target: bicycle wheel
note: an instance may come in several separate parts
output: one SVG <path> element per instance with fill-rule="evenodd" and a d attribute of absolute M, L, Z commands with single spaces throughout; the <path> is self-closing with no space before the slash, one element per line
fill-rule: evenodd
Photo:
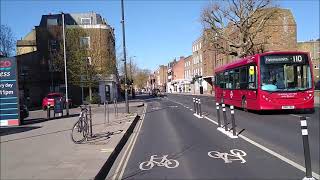
<path fill-rule="evenodd" d="M 165 163 L 165 167 L 168 168 L 175 168 L 179 166 L 179 162 L 176 160 L 172 159 L 168 159 Z"/>
<path fill-rule="evenodd" d="M 154 164 L 153 162 L 147 161 L 146 162 L 142 162 L 139 166 L 140 169 L 143 170 L 149 170 L 153 168 Z"/>
<path fill-rule="evenodd" d="M 234 155 L 236 155 L 236 154 L 240 156 L 246 156 L 247 155 L 244 151 L 237 149 L 233 149 L 229 151 L 231 152 L 230 153 Z"/>
<path fill-rule="evenodd" d="M 81 143 L 86 140 L 88 133 L 88 125 L 86 121 L 82 118 L 79 118 L 79 119 L 74 125 L 72 129 L 71 136 L 71 138 L 73 142 L 78 144 Z"/>

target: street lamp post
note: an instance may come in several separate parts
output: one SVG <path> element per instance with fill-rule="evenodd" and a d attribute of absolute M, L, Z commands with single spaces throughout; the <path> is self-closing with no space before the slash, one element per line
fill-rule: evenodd
<path fill-rule="evenodd" d="M 65 78 L 65 87 L 66 103 L 66 114 L 68 117 L 69 113 L 69 106 L 68 91 L 67 73 L 67 69 L 66 56 L 66 50 L 65 29 L 64 14 L 62 11 L 61 15 L 62 13 L 62 22 L 63 38 L 63 45 L 64 49 L 63 47 L 64 53 L 64 62 Z"/>
<path fill-rule="evenodd" d="M 125 0 L 121 0 L 122 17 L 121 24 L 122 22 L 122 27 L 123 43 L 123 47 L 124 61 L 124 65 L 125 69 L 124 67 L 125 75 L 125 97 L 126 109 L 126 113 L 129 113 L 129 105 L 128 100 L 127 83 L 127 74 L 126 57 L 126 53 L 125 36 L 125 29 L 124 12 L 124 3 L 123 1 Z"/>

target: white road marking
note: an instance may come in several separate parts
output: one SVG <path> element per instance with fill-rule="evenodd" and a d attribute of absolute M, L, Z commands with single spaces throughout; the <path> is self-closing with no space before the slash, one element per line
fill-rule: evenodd
<path fill-rule="evenodd" d="M 256 142 L 248 138 L 243 135 L 239 134 L 241 135 L 237 135 L 241 138 L 255 146 L 274 156 L 287 163 L 300 170 L 304 172 L 306 172 L 306 171 L 305 167 L 283 156 L 271 150 Z M 318 173 L 312 172 L 312 176 L 318 179 L 320 179 L 320 177 Z M 218 123 L 211 119 L 205 116 L 205 118 L 211 122 L 212 122 L 217 125 L 218 125 Z"/>
<path fill-rule="evenodd" d="M 212 151 L 208 152 L 208 156 L 212 158 L 219 158 L 223 159 L 225 163 L 232 163 L 232 161 L 242 160 L 241 161 L 241 163 L 246 163 L 246 161 L 243 157 L 247 155 L 246 152 L 243 151 L 238 149 L 232 149 L 231 151 L 230 149 L 230 154 L 228 153 L 221 153 L 217 151 Z M 233 156 L 233 160 L 232 158 Z"/>
<path fill-rule="evenodd" d="M 127 163 L 131 154 L 135 143 L 137 139 L 137 137 L 139 133 L 141 128 L 144 121 L 145 113 L 146 113 L 147 105 L 146 105 L 144 109 L 143 113 L 141 117 L 142 121 L 141 121 L 136 133 L 134 137 L 132 137 L 128 146 L 121 159 L 115 172 L 113 177 L 111 178 L 114 180 L 118 179 L 122 179 L 123 174 L 125 169 L 127 165 Z M 118 174 L 119 170 L 121 172 L 120 173 L 118 177 L 119 178 L 116 178 Z M 123 168 L 121 170 L 120 169 L 122 165 L 123 164 Z M 127 154 L 128 152 L 128 156 Z M 123 163 L 124 162 L 124 165 Z"/>
<path fill-rule="evenodd" d="M 164 155 L 161 157 L 155 157 L 158 155 L 152 155 L 149 161 L 142 162 L 139 166 L 140 169 L 143 170 L 149 170 L 153 168 L 154 166 L 155 165 L 160 167 L 173 168 L 177 168 L 179 166 L 179 162 L 177 160 L 171 159 L 167 159 L 168 155 Z M 160 161 L 155 161 L 158 160 Z"/>
<path fill-rule="evenodd" d="M 142 125 L 144 121 L 145 113 L 146 113 L 147 105 L 144 109 L 143 113 L 141 117 L 142 121 L 141 120 L 140 125 L 136 133 L 136 137 L 135 135 L 134 140 L 132 144 L 131 145 L 131 149 L 130 149 L 125 161 L 122 169 L 118 178 L 118 179 L 122 179 L 122 178 L 124 171 L 126 168 L 130 157 L 134 146 L 138 138 L 139 133 L 141 129 Z"/>
<path fill-rule="evenodd" d="M 101 152 L 108 153 L 113 152 L 114 149 L 112 148 L 109 148 L 105 149 L 101 149 L 100 153 Z"/>
<path fill-rule="evenodd" d="M 289 114 L 289 115 L 297 117 L 303 117 L 295 114 L 294 114 Z M 306 119 L 310 118 L 311 117 L 306 117 Z"/>
<path fill-rule="evenodd" d="M 209 121 L 217 125 L 219 124 L 215 121 L 211 119 L 206 116 L 203 117 L 205 118 Z"/>
<path fill-rule="evenodd" d="M 304 172 L 306 172 L 306 168 L 303 166 L 275 152 L 267 148 L 244 136 L 240 134 L 238 136 L 250 143 L 274 156 L 287 163 L 300 170 Z M 204 118 L 213 123 L 217 125 L 219 124 L 215 121 L 211 119 L 206 116 L 204 116 Z M 320 175 L 314 172 L 312 172 L 312 176 L 318 179 L 320 179 Z M 302 117 L 301 116 L 293 114 L 290 114 L 290 115 L 298 117 Z M 307 119 L 311 117 L 306 117 Z M 173 100 L 172 102 L 174 102 Z"/>

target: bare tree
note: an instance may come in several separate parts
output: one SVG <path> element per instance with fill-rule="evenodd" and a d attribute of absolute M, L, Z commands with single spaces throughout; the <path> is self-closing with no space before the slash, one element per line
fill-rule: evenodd
<path fill-rule="evenodd" d="M 224 54 L 229 55 L 233 55 L 237 57 L 243 57 L 254 53 L 257 51 L 263 51 L 263 44 L 267 42 L 257 42 L 256 39 L 259 34 L 264 28 L 269 21 L 275 14 L 277 9 L 276 9 L 271 0 L 225 0 L 223 1 L 219 1 L 209 5 L 202 11 L 201 20 L 204 26 L 204 33 L 205 41 L 211 43 L 217 49 Z"/>
<path fill-rule="evenodd" d="M 0 36 L 0 51 L 4 53 L 4 54 L 8 56 L 12 55 L 15 47 L 15 42 L 14 38 L 13 33 L 10 27 L 6 25 L 1 25 Z"/>

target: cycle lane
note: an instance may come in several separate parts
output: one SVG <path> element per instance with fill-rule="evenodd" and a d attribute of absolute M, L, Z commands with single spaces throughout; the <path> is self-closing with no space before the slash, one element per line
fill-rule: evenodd
<path fill-rule="evenodd" d="M 242 134 L 254 141 L 304 167 L 304 157 L 299 116 L 308 116 L 308 123 L 309 140 L 312 168 L 313 172 L 317 174 L 316 177 L 319 177 L 319 108 L 316 108 L 316 112 L 312 114 L 294 114 L 294 112 L 266 112 L 258 114 L 257 112 L 244 112 L 243 110 L 235 109 L 235 115 L 236 123 L 238 131 L 245 129 Z M 209 117 L 217 121 L 217 116 L 214 99 L 209 97 L 201 97 L 202 107 L 202 111 Z M 169 99 L 183 104 L 187 106 L 192 105 L 192 96 L 168 96 Z M 227 106 L 227 118 L 230 123 L 230 111 Z M 222 112 L 220 107 L 220 115 L 222 119 Z"/>
<path fill-rule="evenodd" d="M 222 178 L 233 179 L 237 178 L 250 179 L 301 179 L 305 176 L 303 172 L 271 155 L 246 142 L 242 139 L 231 139 L 220 132 L 216 130 L 217 126 L 209 121 L 201 120 L 193 116 L 191 111 L 180 105 L 163 99 L 161 101 L 149 103 L 144 122 L 124 172 L 123 179 L 130 179 L 134 178 L 141 179 L 152 179 L 156 178 L 165 179 L 194 179 L 205 178 L 218 179 Z M 228 160 L 220 158 L 213 158 L 208 155 L 208 151 L 217 151 L 221 153 L 227 153 L 234 156 L 228 156 Z M 239 149 L 246 153 L 242 158 L 246 161 L 236 160 L 229 162 L 230 158 L 239 159 L 229 151 L 233 149 Z M 140 170 L 141 163 L 150 161 L 151 155 L 156 155 L 161 158 L 156 160 L 152 163 L 145 163 L 145 169 L 150 167 L 150 170 Z M 175 168 L 166 168 L 166 166 L 176 167 L 174 159 L 180 164 Z M 168 155 L 167 159 L 172 159 L 168 161 L 162 156 Z M 164 163 L 159 163 L 162 159 Z M 171 107 L 178 106 L 175 108 Z"/>

